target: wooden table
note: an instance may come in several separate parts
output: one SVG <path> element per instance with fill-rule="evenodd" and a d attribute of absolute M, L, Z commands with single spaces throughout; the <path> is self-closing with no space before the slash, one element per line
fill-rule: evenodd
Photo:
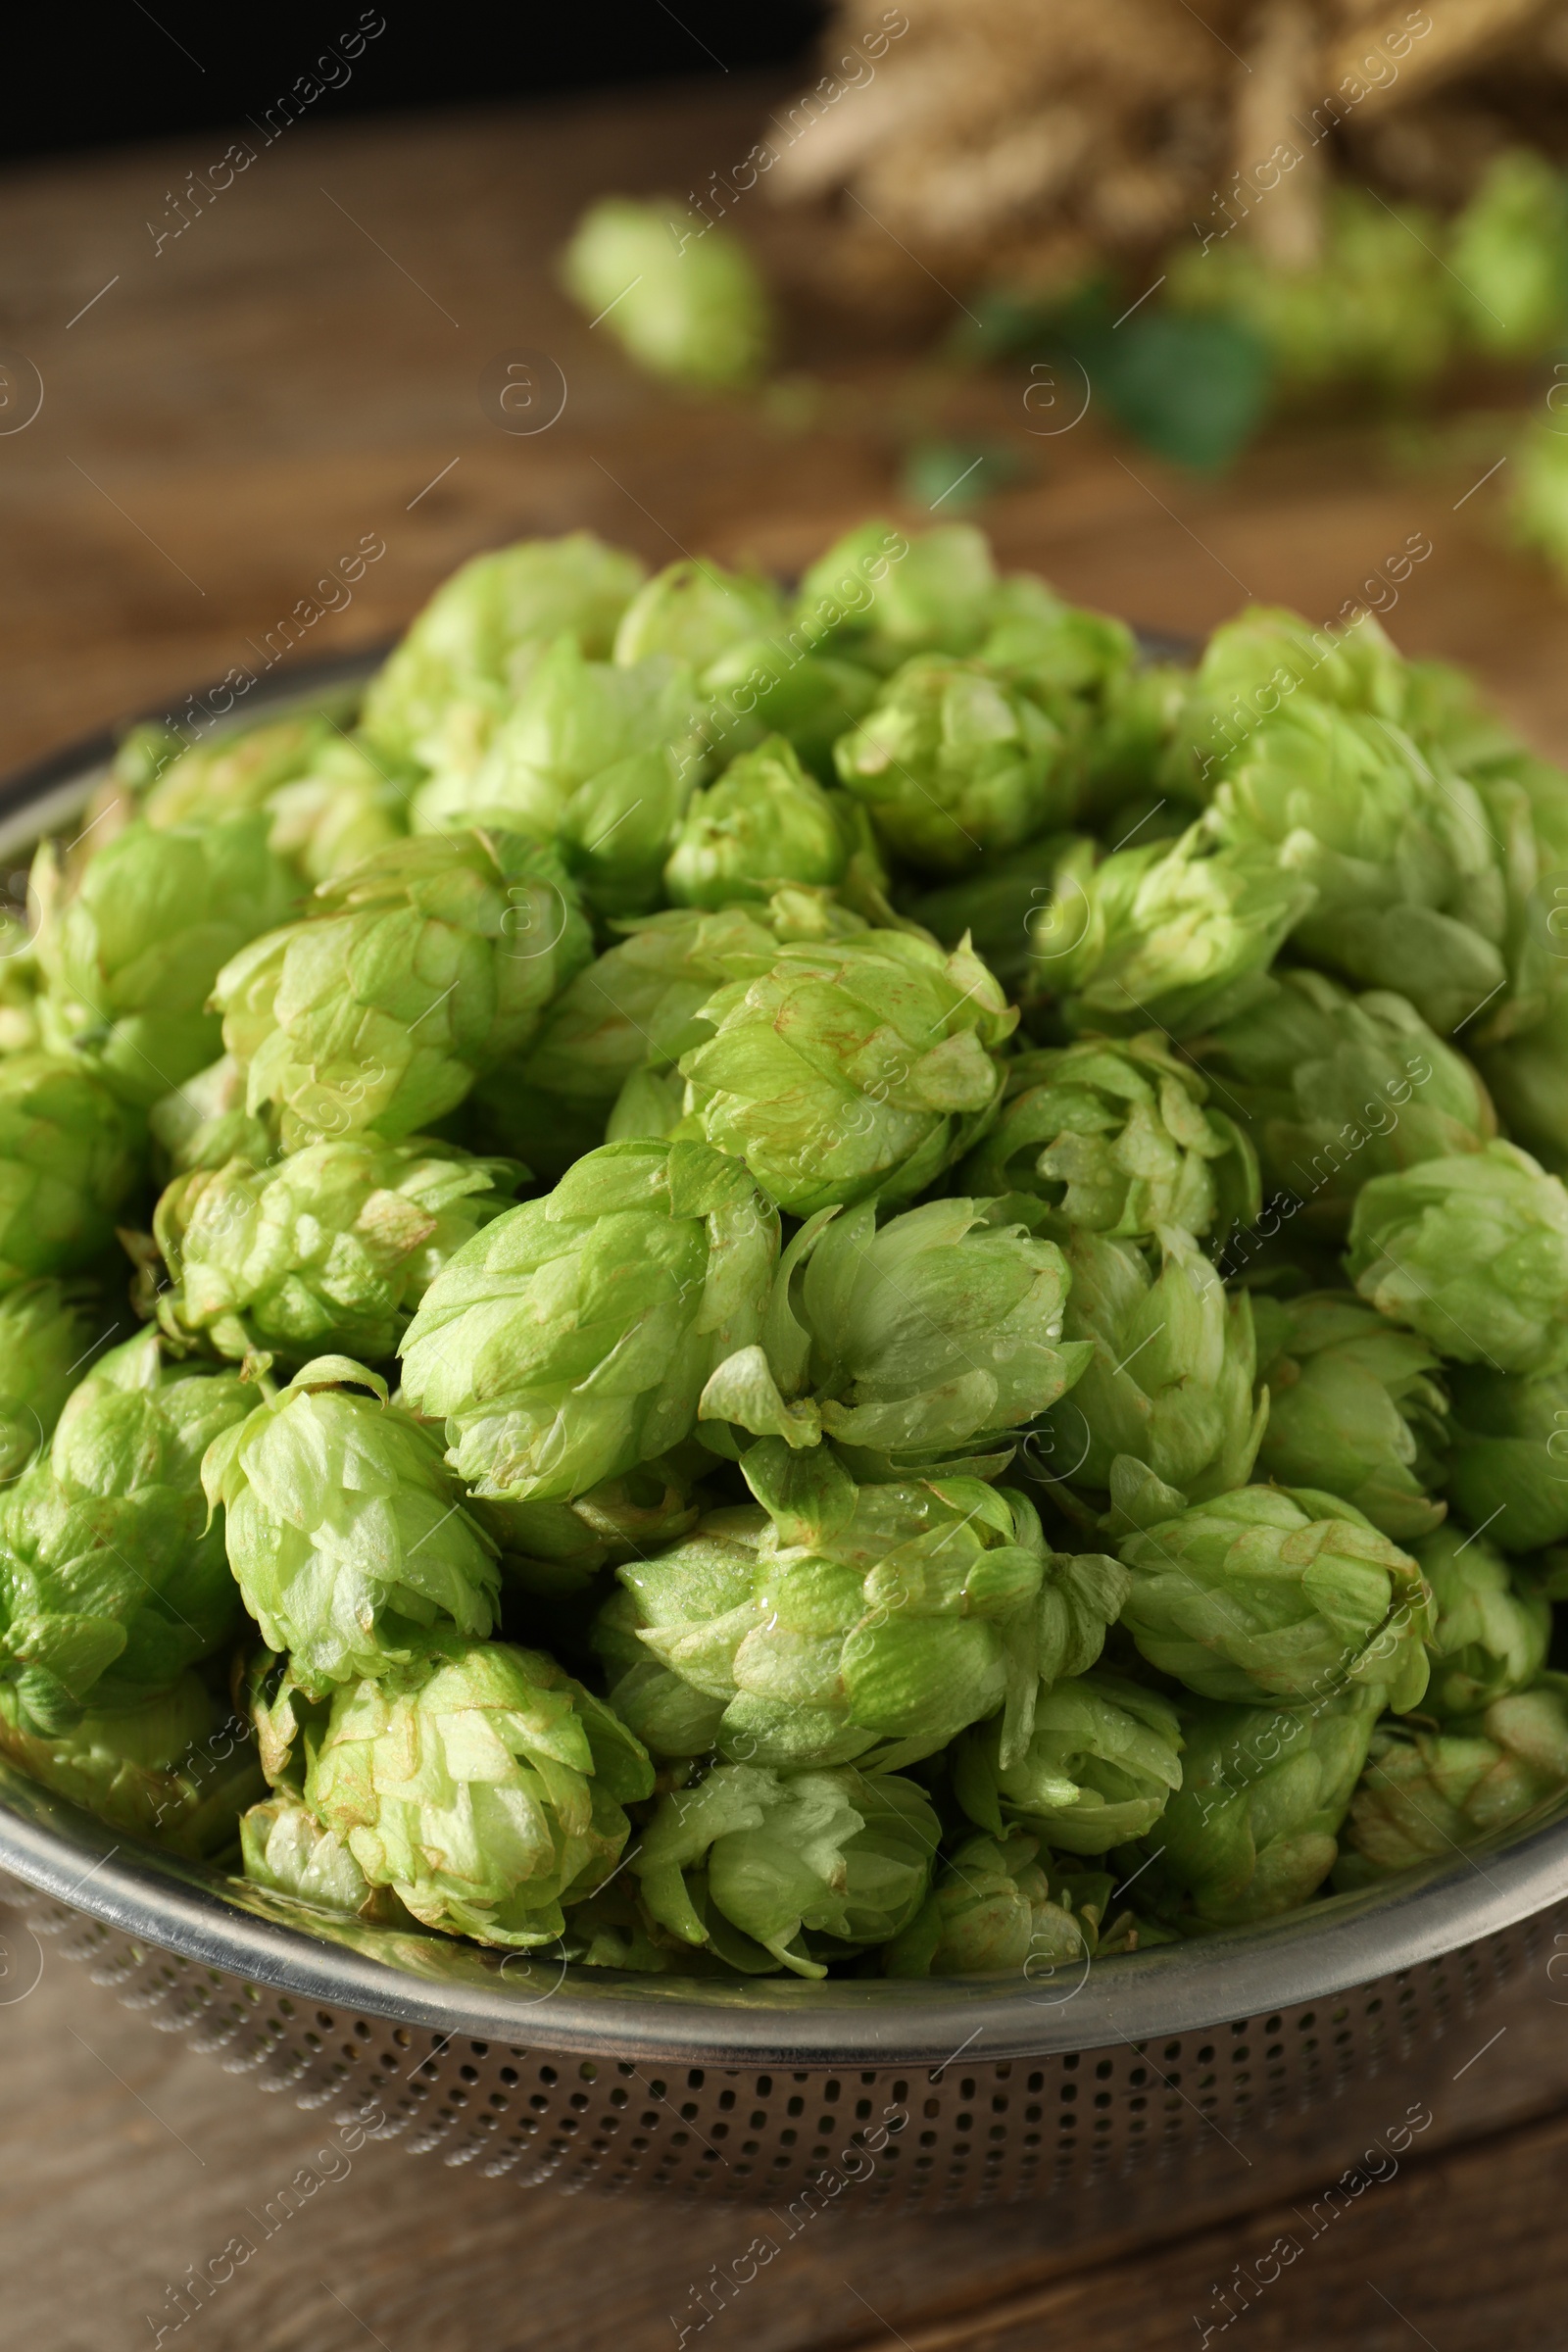
<path fill-rule="evenodd" d="M 917 397 L 948 429 L 1010 438 L 1030 472 L 983 514 L 1004 561 L 1045 569 L 1066 592 L 1156 627 L 1201 632 L 1250 595 L 1328 616 L 1415 533 L 1432 543 L 1390 618 L 1402 647 L 1469 661 L 1544 749 L 1568 757 L 1563 602 L 1500 542 L 1485 441 L 1417 471 L 1375 431 L 1278 439 L 1223 484 L 1195 484 L 1101 434 L 1095 416 L 1054 438 L 1031 434 L 1022 367 L 986 383 L 910 390 L 909 354 L 808 306 L 788 362 L 829 388 L 765 410 L 651 390 L 554 291 L 550 256 L 590 192 L 692 186 L 744 152 L 773 92 L 739 79 L 662 97 L 334 129 L 325 100 L 173 238 L 171 191 L 222 155 L 224 139 L 34 168 L 0 189 L 0 344 L 39 371 L 42 411 L 0 441 L 0 640 L 8 654 L 0 759 L 7 765 L 246 662 L 330 567 L 369 535 L 386 549 L 300 651 L 333 653 L 387 637 L 456 562 L 488 543 L 588 523 L 661 563 L 687 549 L 794 568 L 863 513 L 896 505 L 899 453 Z M 55 1957 L 30 1992 L 32 1944 L 13 1924 L 0 1953 L 0 2342 L 76 2352 L 153 2341 L 174 2284 L 326 2144 L 322 2124 L 158 2034 Z M 367 2146 L 173 2341 L 252 2352 L 383 2345 L 385 2352 L 672 2347 L 691 2287 L 749 2234 L 734 2211 L 567 2202 Z M 1559 2187 L 1568 2159 L 1568 2014 L 1541 1976 L 1499 2013 L 1508 2030 L 1453 2096 L 1451 2129 L 1508 2128 L 1427 2156 L 1379 2189 L 1236 2324 L 1235 2339 L 1263 2348 L 1559 2346 L 1568 2271 Z M 1268 2211 L 1158 2248 L 1086 2251 L 1077 2269 L 1038 2249 L 1027 2210 L 939 2221 L 822 2221 L 710 2333 L 718 2348 L 1034 2346 L 1069 2330 L 1106 2352 L 1195 2343 L 1234 2264 L 1264 2251 L 1283 2223 Z M 568 387 L 560 420 L 531 437 L 504 431 L 482 400 L 496 364 L 519 349 L 550 354 Z M 788 271 L 797 236 L 754 196 L 747 223 Z"/>

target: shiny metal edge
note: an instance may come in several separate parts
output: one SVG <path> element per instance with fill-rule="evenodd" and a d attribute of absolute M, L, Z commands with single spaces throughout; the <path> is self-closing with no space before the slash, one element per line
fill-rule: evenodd
<path fill-rule="evenodd" d="M 1341 1994 L 1484 1939 L 1568 1897 L 1568 1819 L 1555 1820 L 1382 1890 L 1328 1899 L 1301 1915 L 1146 1953 L 1122 1956 L 1022 1987 L 1013 1980 L 662 1980 L 501 1953 L 437 1935 L 369 1928 L 280 1898 L 125 1837 L 0 1762 L 0 1871 L 145 1944 L 300 1999 L 446 2034 L 588 2056 L 703 2066 L 794 2068 L 942 2067 L 973 2052 L 971 2063 L 1088 2050 L 1186 2034 Z M 120 730 L 104 730 L 0 780 L 0 857 L 82 806 L 113 757 Z M 259 684 L 245 706 L 197 732 L 218 732 L 365 679 L 385 656 L 383 648 L 302 664 Z M 1152 657 L 1168 659 L 1187 648 L 1144 640 Z"/>

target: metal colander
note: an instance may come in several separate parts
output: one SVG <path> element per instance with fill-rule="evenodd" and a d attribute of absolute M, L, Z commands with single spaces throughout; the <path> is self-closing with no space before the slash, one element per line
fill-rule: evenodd
<path fill-rule="evenodd" d="M 1568 1914 L 1568 1819 L 1549 1820 L 1381 1890 L 1330 1898 L 1287 1919 L 1180 1945 L 1020 1978 L 919 1982 L 662 1979 L 569 1967 L 437 1936 L 349 1922 L 135 1842 L 0 1765 L 0 1859 L 34 1929 L 197 2049 L 380 2136 L 534 2186 L 677 2189 L 799 2208 L 1048 2200 L 1045 2243 L 1199 2220 L 1320 2178 L 1449 2080 L 1455 2039 L 1502 2002 Z M 0 787 L 0 859 L 84 806 L 114 748 L 107 737 L 65 753 Z M 373 659 L 314 669 L 309 690 L 356 682 Z M 303 674 L 286 691 L 262 681 L 245 713 L 300 700 Z"/>

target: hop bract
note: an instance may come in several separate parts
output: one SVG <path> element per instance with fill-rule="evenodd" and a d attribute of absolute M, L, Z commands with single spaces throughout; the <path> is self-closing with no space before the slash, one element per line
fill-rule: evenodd
<path fill-rule="evenodd" d="M 1470 1527 L 1485 1528 L 1491 1541 L 1509 1553 L 1534 1551 L 1568 1538 L 1568 1374 L 1559 1373 L 1537 1379 L 1502 1373 L 1479 1364 L 1454 1368 L 1447 1377 L 1453 1405 L 1446 1486 L 1450 1506 Z"/>
<path fill-rule="evenodd" d="M 702 387 L 736 387 L 750 384 L 762 369 L 772 341 L 772 323 L 766 290 L 742 240 L 672 196 L 640 201 L 606 197 L 585 213 L 562 258 L 562 276 L 568 292 L 597 324 L 600 318 L 632 358 L 652 373 Z"/>
<path fill-rule="evenodd" d="M 409 1924 L 409 1913 L 389 1888 L 370 1886 L 341 1833 L 325 1829 L 300 1800 L 286 1794 L 274 1794 L 250 1806 L 240 1818 L 239 1831 L 244 1876 L 254 1884 L 319 1907 L 379 1924 Z"/>
<path fill-rule="evenodd" d="M 88 1268 L 112 1243 L 116 1217 L 141 1171 L 139 1124 L 98 1076 L 76 1058 L 26 1053 L 0 1059 L 0 1288 L 11 1287 L 32 1276 L 74 1273 Z"/>
<path fill-rule="evenodd" d="M 1032 1983 L 1051 1979 L 1057 1969 L 1087 1963 L 1098 1942 L 1099 1917 L 1074 1908 L 1072 1884 L 1048 1874 L 1038 1839 L 1018 1830 L 1000 1838 L 976 1836 L 963 1839 L 938 1873 L 937 1883 L 917 1915 L 883 1952 L 884 1973 L 893 1977 L 1017 1973 Z"/>
<path fill-rule="evenodd" d="M 105 1309 L 104 1298 L 91 1283 L 38 1279 L 0 1294 L 0 1482 L 14 1478 L 49 1439 L 74 1384 L 96 1349 L 115 1331 L 116 1317 Z"/>
<path fill-rule="evenodd" d="M 393 1142 L 431 1123 L 463 1102 L 478 1073 L 523 1051 L 552 996 L 590 958 L 591 937 L 571 884 L 553 853 L 514 836 L 469 833 L 399 843 L 318 892 L 313 917 L 258 939 L 221 971 L 215 990 L 227 1050 L 247 1066 L 247 1109 L 276 1105 L 285 1149 L 364 1131 Z"/>
<path fill-rule="evenodd" d="M 954 1791 L 971 1818 L 996 1837 L 1017 1824 L 1069 1853 L 1100 1854 L 1146 1835 L 1161 1817 L 1172 1791 L 1182 1787 L 1181 1737 L 1176 1709 L 1165 1696 L 1114 1675 L 1097 1672 L 1054 1683 L 1039 1696 L 1028 1745 L 1010 1761 L 1004 1762 L 1000 1726 L 992 1722 L 966 1734 L 956 1748 Z"/>
<path fill-rule="evenodd" d="M 861 816 L 844 795 L 827 793 L 805 769 L 788 740 L 776 734 L 731 760 L 717 781 L 692 796 L 664 872 L 664 886 L 675 905 L 714 907 L 766 902 L 779 888 L 793 883 L 825 888 L 846 885 L 845 898 L 869 894 L 874 901 L 885 890 L 886 878 Z"/>
<path fill-rule="evenodd" d="M 893 676 L 858 726 L 839 740 L 834 753 L 839 779 L 867 808 L 886 847 L 922 869 L 940 874 L 959 872 L 977 863 L 987 852 L 1005 851 L 1067 819 L 1074 809 L 1075 782 L 1062 732 L 1034 700 L 980 663 L 933 654 L 914 659 Z"/>
<path fill-rule="evenodd" d="M 0 1677 L 15 1682 L 27 1716 L 44 1732 L 70 1728 L 101 1682 L 104 1700 L 168 1689 L 185 1668 L 216 1648 L 235 1623 L 238 1597 L 224 1558 L 222 1521 L 210 1515 L 199 1474 L 208 1444 L 251 1411 L 257 1395 L 234 1375 L 165 1365 L 158 1335 L 150 1329 L 105 1355 L 69 1397 L 47 1451 L 0 1497 Z"/>
<path fill-rule="evenodd" d="M 1255 1215 L 1259 1202 L 1252 1146 L 1220 1102 L 1211 1104 L 1202 1079 L 1170 1052 L 1156 1031 L 1123 1040 L 1086 1039 L 1070 1047 L 1024 1053 L 1008 1065 L 1002 1110 L 992 1131 L 965 1161 L 960 1177 L 976 1193 L 1027 1192 L 1044 1200 L 1055 1213 L 1049 1229 L 1059 1236 L 1081 1227 L 1118 1237 L 1146 1239 L 1166 1225 L 1199 1237 Z"/>
<path fill-rule="evenodd" d="M 888 1202 L 910 1199 L 926 1188 L 974 1142 L 1000 1094 L 1004 1078 L 995 1054 L 1018 1019 L 989 970 L 961 947 L 949 956 L 920 937 L 877 930 L 832 944 L 784 947 L 768 973 L 719 989 L 703 1010 L 715 1034 L 681 1057 L 689 1113 L 710 1143 L 743 1160 L 767 1196 L 796 1216 L 874 1197 Z"/>
<path fill-rule="evenodd" d="M 923 1203 L 878 1227 L 872 1205 L 820 1213 L 802 1228 L 782 1258 L 760 1344 L 727 1359 L 709 1381 L 700 1409 L 704 1421 L 725 1421 L 800 1447 L 830 1437 L 858 1477 L 888 1478 L 938 1467 L 994 1476 L 1006 1466 L 1018 1432 L 1070 1389 L 1091 1355 L 1087 1344 L 1061 1341 L 1069 1270 L 1057 1246 L 1003 1219 L 1003 1204 L 957 1199 Z"/>
<path fill-rule="evenodd" d="M 1121 1617 L 1148 1662 L 1205 1697 L 1234 1702 L 1329 1696 L 1350 1682 L 1381 1690 L 1396 1712 L 1419 1704 L 1429 1678 L 1424 1642 L 1430 1624 L 1432 1600 L 1417 1564 L 1345 1500 L 1310 1491 L 1246 1486 L 1128 1536 L 1119 1547 L 1134 1582 Z"/>
<path fill-rule="evenodd" d="M 214 1511 L 222 1505 L 228 1560 L 243 1598 L 270 1649 L 288 1653 L 292 1681 L 308 1698 L 321 1698 L 355 1677 L 374 1678 L 408 1662 L 410 1631 L 448 1620 L 464 1635 L 483 1638 L 494 1624 L 499 1576 L 492 1544 L 461 1503 L 461 1492 L 442 1459 L 440 1438 L 387 1400 L 385 1381 L 346 1357 L 323 1356 L 306 1365 L 289 1385 L 211 1444 L 201 1467 L 202 1483 Z"/>
<path fill-rule="evenodd" d="M 892 1774 L 868 1776 L 852 1769 L 780 1773 L 748 1764 L 718 1765 L 700 1785 L 664 1795 L 631 1861 L 648 1912 L 666 1929 L 692 1945 L 709 1945 L 741 1969 L 766 1967 L 768 1958 L 800 1977 L 819 1978 L 827 1971 L 811 1950 L 812 1937 L 826 1937 L 828 1955 L 887 1940 L 903 1928 L 925 1896 L 941 1826 L 921 1788 Z"/>
<path fill-rule="evenodd" d="M 268 845 L 268 821 L 258 812 L 208 826 L 160 830 L 140 821 L 125 826 L 73 878 L 50 844 L 37 853 L 30 883 L 39 959 L 47 983 L 42 1024 L 51 1045 L 85 1047 L 107 1079 L 127 1102 L 144 1108 L 210 1062 L 219 1050 L 220 1025 L 208 1003 L 220 971 L 245 943 L 286 920 L 299 895 L 298 882 Z"/>
<path fill-rule="evenodd" d="M 1358 1687 L 1290 1709 L 1191 1700 L 1181 1707 L 1183 1785 L 1164 1810 L 1157 1835 L 1163 1849 L 1157 1865 L 1167 1883 L 1191 1896 L 1196 1917 L 1207 1925 L 1226 1926 L 1278 1915 L 1307 1902 L 1336 1865 L 1338 1837 L 1365 1761 L 1382 1702 L 1381 1690 Z"/>
<path fill-rule="evenodd" d="M 309 1146 L 261 1169 L 242 1158 L 176 1177 L 158 1202 L 153 1230 L 173 1283 L 158 1299 L 159 1322 L 174 1338 L 205 1338 L 219 1353 L 238 1360 L 259 1349 L 297 1363 L 319 1352 L 355 1350 L 372 1361 L 390 1357 L 430 1281 L 474 1233 L 508 1206 L 517 1176 L 514 1162 L 474 1159 L 455 1147 L 420 1139 L 397 1146 L 367 1138 Z"/>
<path fill-rule="evenodd" d="M 739 1165 L 699 1144 L 645 1141 L 606 1146 L 578 1160 L 550 1197 L 510 1211 L 473 1238 L 431 1284 L 403 1345 L 404 1393 L 417 1411 L 446 1418 L 451 1458 L 466 1486 L 481 1495 L 529 1501 L 572 1497 L 662 1453 L 693 1432 L 703 1387 L 724 1356 L 757 1338 L 777 1255 L 778 1222 Z"/>
<path fill-rule="evenodd" d="M 1410 1543 L 1437 1528 L 1446 1508 L 1431 1493 L 1442 1481 L 1447 1407 L 1436 1352 L 1414 1334 L 1396 1331 L 1350 1294 L 1326 1292 L 1282 1301 L 1259 1296 L 1253 1302 L 1260 1379 L 1269 1394 L 1268 1417 L 1256 1461 L 1261 1474 L 1285 1486 L 1298 1486 L 1311 1477 L 1345 1497 L 1396 1543 Z"/>
<path fill-rule="evenodd" d="M 29 1715 L 20 1687 L 0 1683 L 0 1754 L 43 1786 L 94 1813 L 110 1826 L 194 1858 L 219 1857 L 235 1842 L 236 1813 L 266 1788 L 248 1726 L 217 1704 L 201 1676 L 187 1670 L 168 1690 L 96 1700 L 66 1729 L 41 1730 Z"/>
<path fill-rule="evenodd" d="M 1544 1375 L 1568 1370 L 1568 1190 L 1517 1147 L 1495 1140 L 1478 1153 L 1431 1161 L 1365 1184 L 1355 1200 L 1347 1264 L 1358 1290 L 1382 1314 L 1420 1333 L 1446 1357 L 1506 1373 Z"/>
<path fill-rule="evenodd" d="M 341 1837 L 369 1886 L 390 1888 L 423 1924 L 504 1946 L 528 1947 L 552 1941 L 564 1931 L 563 1904 L 586 1895 L 614 1868 L 630 1830 L 622 1805 L 650 1795 L 654 1779 L 644 1750 L 608 1708 L 542 1653 L 503 1642 L 429 1633 L 411 1639 L 409 1659 L 394 1673 L 341 1688 L 306 1777 L 305 1803 L 323 1827 Z"/>

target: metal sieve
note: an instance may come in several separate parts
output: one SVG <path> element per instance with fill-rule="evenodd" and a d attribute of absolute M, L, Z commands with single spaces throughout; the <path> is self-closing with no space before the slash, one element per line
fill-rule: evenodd
<path fill-rule="evenodd" d="M 17 1882 L 33 1929 L 223 2065 L 449 2163 L 563 2188 L 672 2188 L 800 2207 L 1049 2199 L 1048 2243 L 1221 2212 L 1324 2174 L 1448 2080 L 1453 2035 L 1508 1994 L 1568 1914 L 1568 1818 L 1548 1819 L 1382 1889 L 1329 1898 L 1287 1918 L 1179 1945 L 1019 1977 L 927 1981 L 660 1979 L 584 1968 L 337 1917 L 134 1841 L 0 1764 L 0 1869 Z M 114 749 L 107 736 L 56 756 L 0 786 L 0 856 L 13 855 L 85 803 Z M 243 716 L 362 678 L 376 657 L 365 656 L 257 685 Z"/>

